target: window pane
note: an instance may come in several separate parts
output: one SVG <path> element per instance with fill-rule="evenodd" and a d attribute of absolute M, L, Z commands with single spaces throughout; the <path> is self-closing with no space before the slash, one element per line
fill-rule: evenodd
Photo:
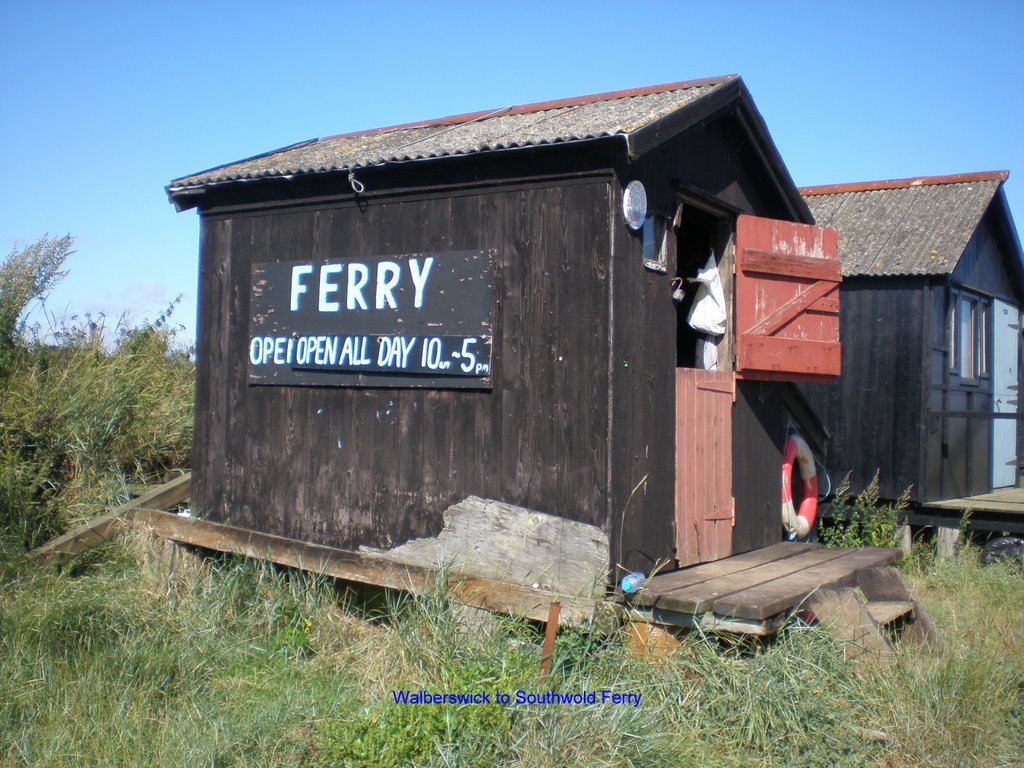
<path fill-rule="evenodd" d="M 975 366 L 977 303 L 974 299 L 961 298 L 959 311 L 960 329 L 959 339 L 960 353 L 960 377 L 972 379 L 977 378 Z"/>
<path fill-rule="evenodd" d="M 976 327 L 977 349 L 976 353 L 977 365 L 977 371 L 979 376 L 988 376 L 988 347 L 989 325 L 991 318 L 990 306 L 987 302 L 979 303 L 980 315 Z"/>

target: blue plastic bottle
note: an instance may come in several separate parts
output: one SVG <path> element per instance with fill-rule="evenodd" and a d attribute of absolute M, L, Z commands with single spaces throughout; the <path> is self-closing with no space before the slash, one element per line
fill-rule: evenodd
<path fill-rule="evenodd" d="M 623 593 L 628 594 L 634 593 L 640 590 L 644 585 L 646 581 L 646 577 L 643 573 L 637 572 L 630 572 L 623 577 L 620 584 Z"/>

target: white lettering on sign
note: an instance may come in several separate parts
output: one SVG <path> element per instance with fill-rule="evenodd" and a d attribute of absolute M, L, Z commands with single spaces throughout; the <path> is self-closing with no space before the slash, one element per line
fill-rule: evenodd
<path fill-rule="evenodd" d="M 298 265 L 293 267 L 292 272 L 291 295 L 290 307 L 293 312 L 298 310 L 299 306 L 299 296 L 307 291 L 306 287 L 301 281 L 302 276 L 313 273 L 313 265 Z"/>
<path fill-rule="evenodd" d="M 409 355 L 418 340 L 414 337 L 390 337 L 382 336 L 379 340 L 378 358 L 377 363 L 381 368 L 395 368 L 406 369 L 408 365 Z"/>
<path fill-rule="evenodd" d="M 319 308 L 319 312 L 336 312 L 340 310 L 340 303 L 328 300 L 329 295 L 336 292 L 340 286 L 336 283 L 329 282 L 330 275 L 341 273 L 343 269 L 343 265 L 339 264 L 327 264 L 322 267 L 320 271 Z"/>
<path fill-rule="evenodd" d="M 357 304 L 361 310 L 366 310 L 367 306 L 364 298 L 362 292 L 369 280 L 369 271 L 366 265 L 361 263 L 350 263 L 348 278 L 348 290 L 346 302 L 346 306 L 349 311 L 355 309 Z"/>
<path fill-rule="evenodd" d="M 294 366 L 299 368 L 347 370 L 356 369 L 418 373 L 449 372 L 456 375 L 485 376 L 490 374 L 489 364 L 485 361 L 489 353 L 490 340 L 477 337 L 427 337 L 384 335 L 375 337 L 378 352 L 375 357 L 368 354 L 373 336 L 304 335 L 295 337 L 256 336 L 250 340 L 249 361 L 254 366 Z M 418 347 L 419 355 L 412 354 Z"/>
<path fill-rule="evenodd" d="M 410 272 L 415 289 L 414 308 L 422 308 L 423 302 L 423 294 L 429 274 L 434 262 L 434 257 L 426 257 L 421 271 L 417 259 L 410 260 Z"/>
<path fill-rule="evenodd" d="M 341 292 L 345 294 L 344 306 L 348 310 L 369 310 L 364 292 L 370 281 L 371 266 L 360 262 L 350 262 L 346 264 L 334 263 L 324 264 L 319 267 L 317 298 L 317 311 L 324 313 L 341 311 L 342 303 L 339 299 Z M 376 262 L 374 278 L 373 308 L 377 310 L 389 309 L 396 310 L 400 308 L 396 294 L 407 277 L 413 288 L 413 305 L 417 310 L 423 307 L 428 282 L 434 262 L 433 256 L 422 259 L 412 258 L 405 262 L 408 270 L 403 270 L 403 263 L 391 261 Z M 303 296 L 310 291 L 305 278 L 316 270 L 313 264 L 300 264 L 292 267 L 291 275 L 290 308 L 292 312 L 299 312 L 303 303 Z M 347 280 L 341 281 L 335 278 L 344 272 L 347 265 Z"/>
<path fill-rule="evenodd" d="M 394 262 L 382 261 L 377 264 L 376 309 L 382 309 L 385 303 L 392 309 L 397 309 L 397 305 L 392 291 L 399 283 L 401 276 L 401 267 Z"/>

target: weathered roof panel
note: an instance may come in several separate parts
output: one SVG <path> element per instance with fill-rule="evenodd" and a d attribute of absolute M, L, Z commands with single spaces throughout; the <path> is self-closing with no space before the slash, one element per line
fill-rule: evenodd
<path fill-rule="evenodd" d="M 177 179 L 167 188 L 170 194 L 224 182 L 352 170 L 363 167 L 558 143 L 582 141 L 617 135 L 628 135 L 738 79 L 735 74 L 723 77 L 683 82 L 558 101 L 519 106 L 312 140 Z"/>
<path fill-rule="evenodd" d="M 835 228 L 839 233 L 839 250 L 843 276 L 941 275 L 952 272 L 989 205 L 1008 175 L 1006 171 L 990 172 L 801 188 L 801 192 L 812 211 L 818 224 Z"/>

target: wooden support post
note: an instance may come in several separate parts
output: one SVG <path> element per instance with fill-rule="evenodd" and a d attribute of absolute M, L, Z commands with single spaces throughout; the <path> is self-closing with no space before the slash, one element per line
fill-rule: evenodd
<path fill-rule="evenodd" d="M 911 526 L 908 524 L 897 525 L 895 533 L 899 544 L 899 548 L 906 554 L 910 554 L 913 540 Z"/>
<path fill-rule="evenodd" d="M 960 535 L 960 529 L 942 526 L 935 528 L 936 544 L 936 553 L 938 557 L 943 558 L 951 557 L 955 554 Z"/>
<path fill-rule="evenodd" d="M 665 627 L 641 621 L 630 621 L 627 625 L 627 645 L 630 652 L 639 657 L 652 657 L 656 659 L 661 659 L 675 652 L 680 646 L 679 639 Z"/>
<path fill-rule="evenodd" d="M 558 625 L 558 620 L 560 609 L 560 602 L 557 600 L 552 600 L 550 604 L 543 645 L 542 650 L 540 670 L 540 680 L 543 684 L 548 678 L 552 661 Z"/>
<path fill-rule="evenodd" d="M 169 539 L 161 538 L 141 528 L 136 531 L 141 557 L 141 575 L 156 589 L 170 594 L 186 588 L 208 573 L 205 559 L 200 555 L 188 549 L 185 545 Z"/>

